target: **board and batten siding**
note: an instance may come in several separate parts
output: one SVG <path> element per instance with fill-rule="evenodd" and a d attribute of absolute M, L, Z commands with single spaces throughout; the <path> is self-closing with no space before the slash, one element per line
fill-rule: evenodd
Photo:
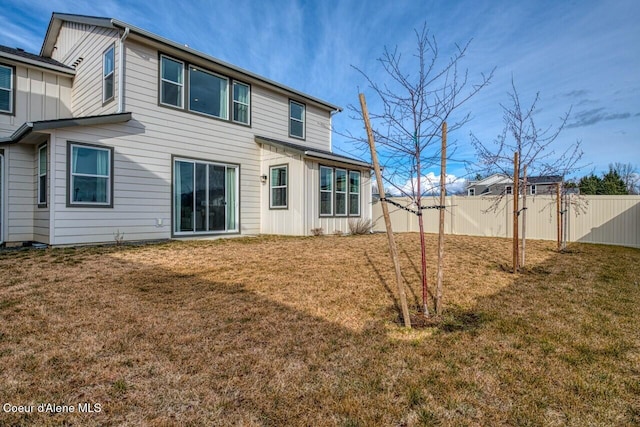
<path fill-rule="evenodd" d="M 261 185 L 261 233 L 266 234 L 297 235 L 305 235 L 309 233 L 305 230 L 306 219 L 304 214 L 306 191 L 304 182 L 305 172 L 305 162 L 301 155 L 293 153 L 289 153 L 282 149 L 264 144 L 262 148 L 262 165 L 261 174 L 267 175 L 267 182 Z M 287 165 L 287 208 L 270 208 L 270 197 L 271 185 L 270 166 Z"/>
<path fill-rule="evenodd" d="M 75 62 L 76 75 L 74 79 L 72 91 L 72 111 L 74 117 L 80 117 L 115 113 L 118 107 L 117 103 L 118 85 L 120 84 L 117 71 L 119 64 L 119 58 L 118 49 L 120 49 L 119 34 L 116 29 L 64 22 L 60 30 L 52 56 L 56 60 L 72 67 Z M 111 45 L 115 45 L 114 82 L 114 98 L 104 105 L 102 100 L 103 54 Z"/>
<path fill-rule="evenodd" d="M 71 91 L 72 81 L 70 77 L 49 73 L 40 69 L 26 66 L 8 61 L 0 60 L 2 64 L 15 67 L 15 92 L 14 115 L 0 114 L 0 137 L 5 137 L 10 135 L 26 122 L 67 118 L 71 117 Z"/>
<path fill-rule="evenodd" d="M 317 228 L 321 228 L 325 234 L 333 234 L 334 232 L 349 233 L 349 220 L 366 220 L 371 219 L 371 180 L 370 171 L 346 166 L 338 163 L 328 162 L 319 163 L 306 158 L 305 163 L 305 183 L 307 196 L 305 200 L 306 205 L 305 234 L 311 234 L 311 229 Z M 334 167 L 351 170 L 359 170 L 361 174 L 360 216 L 356 217 L 352 216 L 338 217 L 322 217 L 319 215 L 320 209 L 320 166 L 325 166 Z"/>

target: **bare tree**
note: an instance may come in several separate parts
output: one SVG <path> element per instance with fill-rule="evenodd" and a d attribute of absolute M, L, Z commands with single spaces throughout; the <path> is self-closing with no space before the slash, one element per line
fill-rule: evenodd
<path fill-rule="evenodd" d="M 627 190 L 628 194 L 640 194 L 640 174 L 637 167 L 630 163 L 615 162 L 615 163 L 609 165 L 609 169 L 616 172 L 624 183 Z"/>
<path fill-rule="evenodd" d="M 440 147 L 442 123 L 448 122 L 448 133 L 456 130 L 469 121 L 469 114 L 453 115 L 462 105 L 489 83 L 493 70 L 487 75 L 482 74 L 476 84 L 470 84 L 467 70 L 459 71 L 459 64 L 467 52 L 469 42 L 461 46 L 456 44 L 453 54 L 446 60 L 442 61 L 436 40 L 429 32 L 425 23 L 421 31 L 415 31 L 416 45 L 413 64 L 408 67 L 397 49 L 391 50 L 385 48 L 378 61 L 388 78 L 384 83 L 375 81 L 359 68 L 355 67 L 364 77 L 381 104 L 380 110 L 370 112 L 376 142 L 380 145 L 379 153 L 385 173 L 384 180 L 399 193 L 410 198 L 412 204 L 403 207 L 414 212 L 418 217 L 421 251 L 422 307 L 424 314 L 428 315 L 428 296 L 426 262 L 426 249 L 422 211 L 426 208 L 424 195 L 438 190 L 433 188 L 425 188 L 425 180 L 423 176 L 429 167 L 440 165 Z M 359 109 L 350 106 L 351 110 L 362 117 Z M 381 200 L 388 201 L 382 194 Z"/>
<path fill-rule="evenodd" d="M 485 174 L 497 172 L 509 177 L 515 185 L 521 182 L 521 175 L 515 171 L 522 171 L 526 170 L 529 177 L 535 174 L 542 175 L 559 175 L 563 181 L 568 174 L 579 169 L 577 165 L 583 154 L 581 150 L 579 141 L 571 145 L 563 152 L 558 155 L 553 148 L 553 144 L 565 126 L 570 113 L 570 108 L 560 119 L 560 123 L 555 127 L 551 125 L 545 128 L 538 127 L 534 118 L 539 98 L 538 92 L 529 107 L 523 106 L 514 82 L 512 78 L 509 96 L 510 102 L 508 106 L 502 105 L 504 126 L 500 135 L 490 144 L 485 144 L 471 133 L 471 141 L 477 153 L 479 162 L 475 167 L 474 173 Z M 527 209 L 525 197 L 521 208 L 514 212 L 514 236 L 517 232 L 518 222 L 518 215 Z M 514 262 L 513 271 L 517 272 L 519 261 L 517 243 L 514 239 Z M 497 210 L 501 203 L 504 193 L 495 198 L 492 208 Z M 517 164 L 514 166 L 514 153 L 517 153 Z M 521 185 L 522 191 L 526 192 L 526 185 Z M 523 232 L 522 241 L 526 243 L 526 237 Z"/>

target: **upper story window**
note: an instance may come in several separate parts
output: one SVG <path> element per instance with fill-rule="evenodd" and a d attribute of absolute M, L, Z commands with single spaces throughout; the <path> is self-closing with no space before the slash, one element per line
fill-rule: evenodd
<path fill-rule="evenodd" d="M 161 55 L 160 86 L 160 103 L 180 108 L 184 107 L 183 106 L 184 66 L 184 63 Z"/>
<path fill-rule="evenodd" d="M 505 189 L 505 194 L 510 195 L 513 193 L 513 189 L 512 186 L 506 186 Z"/>
<path fill-rule="evenodd" d="M 228 119 L 228 89 L 229 83 L 228 79 L 195 67 L 189 67 L 189 110 L 224 119 Z"/>
<path fill-rule="evenodd" d="M 289 135 L 296 138 L 305 139 L 305 105 L 294 101 L 290 99 L 289 108 L 290 115 L 289 124 Z"/>
<path fill-rule="evenodd" d="M 0 65 L 0 113 L 13 114 L 13 105 L 14 95 L 13 91 L 14 87 L 14 69 L 15 68 L 3 65 Z"/>
<path fill-rule="evenodd" d="M 475 188 L 469 188 L 468 191 L 468 196 L 475 196 Z"/>
<path fill-rule="evenodd" d="M 536 195 L 536 191 L 537 191 L 536 185 L 531 185 L 530 188 L 530 194 L 532 195 Z"/>
<path fill-rule="evenodd" d="M 250 125 L 250 85 L 236 81 L 229 77 L 215 73 L 209 70 L 168 57 L 160 54 L 160 63 L 159 104 L 164 105 L 204 115 L 245 125 Z"/>
<path fill-rule="evenodd" d="M 233 81 L 233 121 L 244 124 L 249 124 L 249 117 L 250 113 L 249 109 L 250 103 L 250 89 L 248 84 Z"/>
<path fill-rule="evenodd" d="M 112 159 L 113 149 L 77 143 L 69 143 L 69 154 L 68 201 L 69 206 L 81 206 L 112 207 L 112 174 L 113 164 Z"/>
<path fill-rule="evenodd" d="M 114 98 L 114 94 L 115 58 L 115 46 L 112 45 L 103 55 L 103 103 L 107 102 Z"/>

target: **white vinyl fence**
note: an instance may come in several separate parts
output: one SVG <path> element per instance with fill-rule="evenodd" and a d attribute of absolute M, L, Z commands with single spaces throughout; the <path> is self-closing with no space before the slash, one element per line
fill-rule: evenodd
<path fill-rule="evenodd" d="M 581 196 L 571 195 L 567 213 L 567 235 L 570 242 L 600 243 L 640 248 L 640 196 Z M 476 196 L 447 196 L 446 200 L 445 233 L 452 234 L 503 237 L 512 237 L 513 196 L 504 197 L 496 211 L 490 209 L 495 199 Z M 554 196 L 527 196 L 526 233 L 529 239 L 556 240 L 557 236 L 556 200 Z M 393 232 L 418 232 L 417 216 L 390 204 Z M 433 209 L 423 209 L 425 232 L 438 233 L 438 209 Z M 375 231 L 385 231 L 380 202 L 375 200 L 372 209 Z M 422 204 L 435 206 L 439 203 L 437 197 L 427 197 Z M 411 207 L 408 198 L 392 198 L 400 205 Z"/>

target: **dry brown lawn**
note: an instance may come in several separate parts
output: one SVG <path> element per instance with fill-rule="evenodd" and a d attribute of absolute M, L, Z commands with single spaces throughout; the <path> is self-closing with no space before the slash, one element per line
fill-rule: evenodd
<path fill-rule="evenodd" d="M 510 256 L 509 240 L 459 236 L 447 236 L 445 292 L 446 314 L 440 326 L 407 332 L 398 322 L 394 277 L 383 234 L 370 236 L 293 238 L 265 237 L 134 246 L 0 252 L 0 406 L 0 425 L 176 425 L 371 426 L 458 425 L 623 426 L 640 424 L 640 249 L 574 244 L 567 253 L 555 253 L 553 242 L 528 242 L 528 268 L 517 276 L 504 271 Z M 404 274 L 411 288 L 407 294 L 414 309 L 419 303 L 419 251 L 417 234 L 398 235 Z M 75 413 L 36 412 L 40 403 L 74 406 Z M 6 413 L 6 404 L 34 406 L 34 413 Z M 100 413 L 78 413 L 78 403 L 100 404 Z M 434 266 L 436 236 L 426 237 L 433 250 L 429 265 Z M 431 284 L 436 272 L 430 266 Z"/>

